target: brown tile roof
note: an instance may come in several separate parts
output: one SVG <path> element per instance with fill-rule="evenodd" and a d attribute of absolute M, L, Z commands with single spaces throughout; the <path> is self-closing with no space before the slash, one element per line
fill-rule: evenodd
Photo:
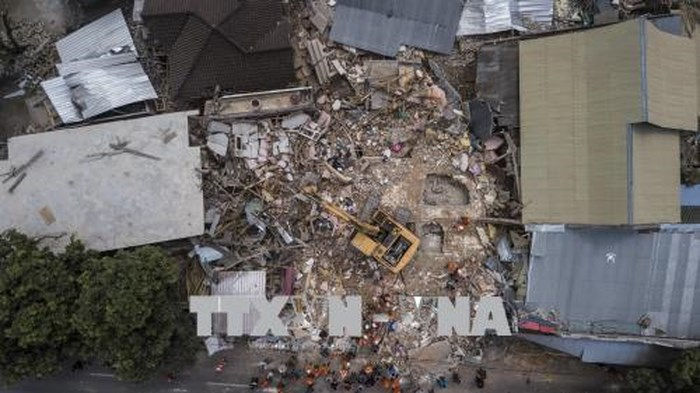
<path fill-rule="evenodd" d="M 153 35 L 168 54 L 170 91 L 173 98 L 183 101 L 211 94 L 216 85 L 227 91 L 248 91 L 286 87 L 293 78 L 292 50 L 289 39 L 290 25 L 284 15 L 281 2 L 277 0 L 146 0 L 142 16 Z"/>

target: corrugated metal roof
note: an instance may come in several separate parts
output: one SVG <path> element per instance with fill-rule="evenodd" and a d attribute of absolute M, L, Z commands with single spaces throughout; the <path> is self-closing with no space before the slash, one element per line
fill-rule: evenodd
<path fill-rule="evenodd" d="M 530 28 L 532 24 L 545 28 L 551 26 L 553 17 L 553 0 L 515 0 L 511 10 L 511 14 L 514 26 L 519 27 Z"/>
<path fill-rule="evenodd" d="M 236 271 L 234 272 L 220 272 L 218 277 L 219 282 L 212 285 L 211 295 L 232 295 L 258 297 L 265 297 L 266 279 L 266 271 Z M 248 335 L 252 333 L 253 328 L 259 319 L 259 313 L 252 306 L 250 312 L 243 315 L 243 333 Z M 213 322 L 215 334 L 226 334 L 226 316 L 223 314 L 214 314 Z"/>
<path fill-rule="evenodd" d="M 470 0 L 465 4 L 459 24 L 457 35 L 472 35 L 492 33 L 496 32 L 509 30 L 512 28 L 511 17 L 511 1 L 493 0 Z"/>
<path fill-rule="evenodd" d="M 331 40 L 354 47 L 388 56 L 395 56 L 401 45 L 407 45 L 442 53 L 451 53 L 463 3 L 459 0 L 389 0 L 383 1 L 361 0 L 341 0 L 336 4 L 334 22 L 330 35 Z"/>
<path fill-rule="evenodd" d="M 468 0 L 464 7 L 457 32 L 457 36 L 487 34 L 516 29 L 522 30 L 530 28 L 534 25 L 550 26 L 552 22 L 553 12 L 553 0 Z"/>
<path fill-rule="evenodd" d="M 63 62 L 56 64 L 60 77 L 42 82 L 42 86 L 57 112 L 64 123 L 74 123 L 132 103 L 157 98 L 157 94 L 137 59 L 138 55 L 121 10 L 118 9 L 56 42 L 56 47 Z"/>
<path fill-rule="evenodd" d="M 153 88 L 148 77 L 139 63 L 130 63 L 101 69 L 95 69 L 69 75 L 65 79 L 66 83 L 73 92 L 73 102 L 81 109 L 82 118 L 89 118 L 119 107 L 132 103 L 157 98 L 157 94 Z"/>
<path fill-rule="evenodd" d="M 534 232 L 526 301 L 528 306 L 545 310 L 556 310 L 559 319 L 570 332 L 605 333 L 636 335 L 652 335 L 685 339 L 700 339 L 700 226 L 677 225 L 655 232 L 637 232 L 630 229 L 567 229 L 563 232 Z M 650 327 L 644 330 L 637 322 L 644 316 L 650 317 Z M 665 333 L 656 335 L 656 329 Z"/>
<path fill-rule="evenodd" d="M 59 75 L 65 75 L 92 69 L 101 68 L 116 65 L 136 62 L 137 60 L 135 53 L 131 52 L 122 54 L 76 61 L 65 63 L 57 63 L 56 65 Z"/>
<path fill-rule="evenodd" d="M 520 334 L 519 336 L 529 341 L 561 351 L 580 358 L 583 362 L 590 363 L 619 364 L 617 365 L 657 367 L 669 364 L 681 354 L 677 349 L 637 342 L 621 342 L 597 340 L 585 338 L 574 338 L 533 334 Z"/>
<path fill-rule="evenodd" d="M 63 123 L 67 124 L 72 123 L 79 122 L 83 120 L 78 110 L 73 103 L 70 90 L 62 77 L 58 77 L 41 82 L 41 85 Z"/>
<path fill-rule="evenodd" d="M 64 123 L 74 123 L 98 115 L 131 103 L 157 98 L 157 94 L 153 88 L 148 77 L 139 63 L 129 63 L 103 68 L 93 69 L 58 77 L 42 82 L 42 86 L 51 102 Z"/>
<path fill-rule="evenodd" d="M 128 47 L 130 51 L 136 52 L 135 46 L 121 10 L 120 8 L 94 21 L 71 34 L 56 42 L 56 47 L 62 62 L 66 63 L 77 60 L 98 57 L 111 51 L 119 48 Z"/>
<path fill-rule="evenodd" d="M 228 295 L 265 296 L 266 275 L 266 271 L 236 271 L 232 272 L 219 272 L 219 283 L 212 285 L 212 295 Z"/>

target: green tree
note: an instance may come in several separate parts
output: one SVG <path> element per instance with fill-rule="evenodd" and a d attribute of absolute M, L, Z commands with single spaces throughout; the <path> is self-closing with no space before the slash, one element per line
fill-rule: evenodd
<path fill-rule="evenodd" d="M 700 349 L 697 348 L 684 351 L 680 358 L 675 361 L 674 362 L 670 370 L 671 381 L 675 390 L 681 392 L 700 392 Z"/>
<path fill-rule="evenodd" d="M 660 371 L 652 369 L 642 368 L 637 368 L 629 371 L 626 375 L 627 382 L 634 393 L 667 393 L 669 390 L 667 381 L 665 375 Z"/>
<path fill-rule="evenodd" d="M 138 380 L 146 378 L 163 367 L 170 356 L 175 356 L 173 345 L 183 339 L 187 339 L 186 330 L 179 326 L 183 312 L 178 305 L 178 271 L 174 262 L 158 248 L 144 247 L 131 251 L 120 251 L 115 255 L 89 260 L 79 280 L 81 290 L 74 318 L 77 327 L 82 335 L 86 345 L 97 359 L 114 368 L 119 377 L 129 380 Z"/>
<path fill-rule="evenodd" d="M 15 231 L 8 231 L 0 234 L 0 372 L 4 383 L 13 383 L 28 377 L 40 378 L 56 372 L 60 369 L 61 364 L 71 353 L 70 349 L 76 341 L 76 337 L 71 320 L 71 310 L 77 297 L 77 288 L 74 275 L 66 262 L 70 260 L 69 256 L 58 258 L 46 248 L 40 248 L 37 241 Z M 72 243 L 69 247 L 73 255 L 78 255 L 83 247 L 78 243 Z"/>

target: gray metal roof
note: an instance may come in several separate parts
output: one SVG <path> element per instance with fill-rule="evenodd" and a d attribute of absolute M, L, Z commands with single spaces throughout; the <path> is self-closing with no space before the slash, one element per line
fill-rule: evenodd
<path fill-rule="evenodd" d="M 148 77 L 139 63 L 130 63 L 99 69 L 90 70 L 69 75 L 64 78 L 66 83 L 73 92 L 73 102 L 79 106 L 83 118 L 89 118 L 119 107 L 132 103 L 157 98 L 157 94 L 153 88 Z"/>
<path fill-rule="evenodd" d="M 136 62 L 137 60 L 135 53 L 131 52 L 127 52 L 127 53 L 88 59 L 64 63 L 57 63 L 56 65 L 59 75 L 66 75 L 87 70 L 101 68 L 116 65 Z"/>
<path fill-rule="evenodd" d="M 262 270 L 260 271 L 240 271 L 220 272 L 218 277 L 219 283 L 212 285 L 212 295 L 265 296 L 266 275 L 266 271 Z"/>
<path fill-rule="evenodd" d="M 518 42 L 506 42 L 494 45 L 484 45 L 479 49 L 477 57 L 477 65 L 476 88 L 478 97 L 489 101 L 491 105 L 499 107 L 495 116 L 500 126 L 519 126 L 519 49 Z"/>
<path fill-rule="evenodd" d="M 148 77 L 139 63 L 129 63 L 103 68 L 91 69 L 54 78 L 41 83 L 48 97 L 64 123 L 74 123 L 101 114 L 128 104 L 157 98 L 157 94 L 152 86 Z"/>
<path fill-rule="evenodd" d="M 534 334 L 522 334 L 518 336 L 529 341 L 561 351 L 580 358 L 585 363 L 599 363 L 632 366 L 658 367 L 669 364 L 680 355 L 680 350 L 658 345 L 653 345 L 640 342 L 627 342 L 604 340 L 599 340 L 588 338 L 576 338 Z"/>
<path fill-rule="evenodd" d="M 137 52 L 129 30 L 122 13 L 121 8 L 116 10 L 96 20 L 56 42 L 56 47 L 62 62 L 66 63 L 77 60 L 99 57 L 113 50 L 126 47 L 133 52 Z"/>
<path fill-rule="evenodd" d="M 568 229 L 547 232 L 535 231 L 533 235 L 526 301 L 528 306 L 548 311 L 555 311 L 565 330 L 581 333 L 642 335 L 700 340 L 700 225 L 674 225 L 652 232 L 636 232 L 630 229 Z M 645 330 L 637 322 L 646 315 L 651 323 Z"/>
<path fill-rule="evenodd" d="M 548 26 L 552 24 L 553 10 L 553 0 L 467 0 L 459 22 L 457 36 L 488 34 L 514 29 L 525 30 L 535 25 L 540 26 Z"/>
<path fill-rule="evenodd" d="M 452 49 L 462 8 L 462 0 L 385 0 L 381 1 L 371 0 L 339 0 L 336 5 L 333 25 L 330 36 L 333 41 L 383 55 L 394 57 L 401 45 L 408 45 L 445 54 L 450 53 Z"/>
<path fill-rule="evenodd" d="M 212 285 L 211 295 L 232 295 L 258 297 L 264 297 L 266 293 L 266 271 L 242 271 L 220 272 L 218 278 L 218 283 Z M 259 319 L 259 313 L 252 306 L 248 313 L 243 314 L 243 333 L 248 335 L 252 333 L 253 328 Z M 213 322 L 215 334 L 226 334 L 226 317 L 221 314 L 214 314 Z"/>
<path fill-rule="evenodd" d="M 60 77 L 42 82 L 42 86 L 64 124 L 75 123 L 132 103 L 157 98 L 157 94 L 137 59 L 138 55 L 121 10 L 118 9 L 87 25 L 57 42 L 56 47 L 63 62 L 56 64 Z"/>
<path fill-rule="evenodd" d="M 63 123 L 68 124 L 83 121 L 77 107 L 73 104 L 70 90 L 62 77 L 58 77 L 41 82 L 41 85 Z"/>

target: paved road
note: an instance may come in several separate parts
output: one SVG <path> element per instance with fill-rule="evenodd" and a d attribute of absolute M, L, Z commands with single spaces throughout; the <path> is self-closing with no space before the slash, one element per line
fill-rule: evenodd
<path fill-rule="evenodd" d="M 69 373 L 43 381 L 26 383 L 7 389 L 0 389 L 0 393 L 175 393 L 205 393 L 252 392 L 247 385 L 252 375 L 257 375 L 258 365 L 264 358 L 273 358 L 280 355 L 280 352 L 258 351 L 245 350 L 226 351 L 227 365 L 221 374 L 214 371 L 216 359 L 202 357 L 195 366 L 178 377 L 176 381 L 170 382 L 164 377 L 138 384 L 119 382 L 109 370 L 94 368 L 87 369 L 77 373 Z M 535 393 L 598 393 L 623 391 L 619 383 L 602 369 L 583 365 L 579 368 L 567 367 L 563 370 L 554 371 L 548 366 L 546 371 L 533 371 L 531 367 L 525 367 L 509 362 L 490 361 L 483 365 L 488 374 L 485 388 L 477 389 L 474 383 L 475 367 L 465 366 L 460 371 L 463 381 L 460 385 L 450 384 L 447 389 L 435 389 L 439 393 L 477 392 L 488 393 Z M 284 392 L 305 392 L 300 384 Z M 363 393 L 385 392 L 380 389 L 366 389 Z M 320 385 L 315 392 L 326 392 L 330 390 Z"/>

